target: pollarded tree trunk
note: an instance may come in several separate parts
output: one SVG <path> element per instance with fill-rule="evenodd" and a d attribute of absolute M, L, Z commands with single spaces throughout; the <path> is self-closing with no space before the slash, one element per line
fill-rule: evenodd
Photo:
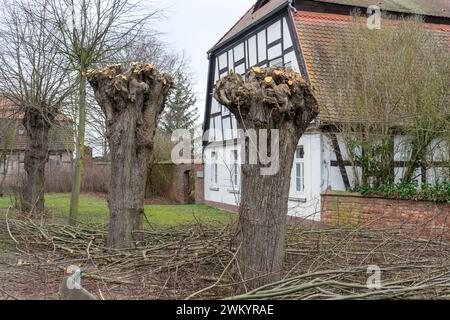
<path fill-rule="evenodd" d="M 45 171 L 45 167 L 48 161 L 49 137 L 49 133 L 54 116 L 54 112 L 44 112 L 37 108 L 27 108 L 23 121 L 28 137 L 28 146 L 25 155 L 24 162 L 25 176 L 23 182 L 22 193 L 21 210 L 25 213 L 32 215 L 37 215 L 44 212 Z"/>
<path fill-rule="evenodd" d="M 172 85 L 172 80 L 169 75 L 159 73 L 154 66 L 149 64 L 133 63 L 131 68 L 125 70 L 121 65 L 115 65 L 99 70 L 89 70 L 86 77 L 94 89 L 96 98 L 106 117 L 107 138 L 109 143 L 111 154 L 111 182 L 108 200 L 110 219 L 108 238 L 108 246 L 115 248 L 127 248 L 135 246 L 136 242 L 140 240 L 139 233 L 143 226 L 144 200 L 147 172 L 153 149 L 153 141 L 157 125 L 158 118 L 164 107 L 165 100 Z"/>
<path fill-rule="evenodd" d="M 279 164 L 271 163 L 272 167 L 280 169 L 267 173 L 267 164 L 259 156 L 256 163 L 247 163 L 244 159 L 251 159 L 250 152 L 255 152 L 253 147 L 257 142 L 253 139 L 245 141 L 241 138 L 241 145 L 244 149 L 243 157 L 241 187 L 242 191 L 240 205 L 236 247 L 238 248 L 237 259 L 238 264 L 236 270 L 238 274 L 246 283 L 237 290 L 242 291 L 255 288 L 280 279 L 283 266 L 287 211 L 292 167 L 297 145 L 301 136 L 318 114 L 317 102 L 310 88 L 298 73 L 281 69 L 255 67 L 247 72 L 245 79 L 239 75 L 233 74 L 218 81 L 214 94 L 215 98 L 235 115 L 240 128 L 247 132 L 252 129 L 259 133 L 259 145 L 265 139 L 270 147 L 274 141 L 279 149 L 269 148 L 273 158 L 278 153 Z M 269 130 L 267 138 L 261 135 L 261 130 Z M 269 131 L 274 129 L 278 129 L 278 138 Z"/>

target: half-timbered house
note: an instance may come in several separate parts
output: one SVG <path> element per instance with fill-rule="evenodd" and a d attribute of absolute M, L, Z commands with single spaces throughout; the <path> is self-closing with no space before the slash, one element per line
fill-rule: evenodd
<path fill-rule="evenodd" d="M 314 86 L 319 94 L 320 116 L 311 125 L 306 134 L 300 139 L 292 171 L 289 204 L 289 214 L 315 220 L 320 219 L 321 195 L 326 189 L 345 190 L 351 187 L 352 181 L 350 164 L 346 157 L 346 151 L 340 136 L 330 129 L 339 117 L 333 105 L 333 95 L 324 89 L 330 77 L 335 70 L 336 55 L 332 45 L 343 26 L 349 23 L 352 12 L 356 9 L 365 12 L 370 5 L 375 5 L 392 14 L 421 14 L 426 24 L 432 25 L 434 30 L 450 42 L 450 3 L 446 0 L 413 0 L 409 1 L 391 0 L 378 1 L 366 0 L 259 0 L 212 48 L 208 53 L 210 63 L 205 116 L 203 130 L 208 133 L 208 140 L 204 145 L 204 157 L 209 160 L 205 166 L 205 202 L 209 205 L 236 211 L 239 204 L 240 157 L 236 119 L 226 108 L 220 105 L 211 95 L 216 81 L 231 71 L 242 74 L 249 68 L 255 66 L 277 66 L 291 68 L 297 71 Z M 426 168 L 418 174 L 418 181 L 430 181 L 436 178 L 431 173 L 427 174 Z M 400 164 L 396 169 L 396 178 L 400 179 L 402 172 Z"/>

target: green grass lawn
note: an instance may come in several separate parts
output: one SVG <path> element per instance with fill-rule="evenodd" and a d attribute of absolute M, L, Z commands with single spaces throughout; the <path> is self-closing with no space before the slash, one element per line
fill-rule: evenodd
<path fill-rule="evenodd" d="M 203 205 L 147 205 L 145 208 L 145 213 L 148 220 L 152 225 L 169 226 L 173 226 L 194 223 L 197 221 L 204 223 L 217 223 L 226 224 L 234 221 L 236 215 Z M 108 221 L 108 210 L 106 200 L 100 197 L 92 195 L 81 195 L 79 206 L 79 219 L 81 222 L 97 224 L 106 224 Z M 70 202 L 70 194 L 47 194 L 45 198 L 46 200 L 45 204 L 55 222 L 66 223 L 68 214 Z M 11 201 L 9 197 L 0 198 L 0 207 L 2 212 L 11 205 Z M 148 223 L 144 222 L 145 226 Z"/>

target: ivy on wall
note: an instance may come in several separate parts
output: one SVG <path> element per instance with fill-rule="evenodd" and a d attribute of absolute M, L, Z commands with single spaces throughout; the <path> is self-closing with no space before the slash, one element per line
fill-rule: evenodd
<path fill-rule="evenodd" d="M 422 200 L 447 203 L 450 203 L 450 182 L 438 182 L 435 184 L 423 184 L 420 186 L 417 182 L 403 183 L 366 186 L 357 187 L 352 191 L 368 196 L 379 196 L 392 199 L 403 200 Z"/>

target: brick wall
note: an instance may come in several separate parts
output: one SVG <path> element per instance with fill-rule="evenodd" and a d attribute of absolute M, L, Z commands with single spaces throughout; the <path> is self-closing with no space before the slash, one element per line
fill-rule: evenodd
<path fill-rule="evenodd" d="M 321 222 L 327 225 L 340 226 L 350 226 L 367 225 L 373 228 L 388 228 L 393 230 L 397 230 L 401 233 L 407 233 L 426 238 L 437 238 L 444 237 L 450 240 L 450 204 L 446 203 L 438 203 L 423 201 L 397 200 L 373 197 L 365 197 L 358 194 L 332 191 L 329 191 L 322 195 L 322 205 Z"/>
<path fill-rule="evenodd" d="M 158 163 L 153 166 L 150 178 L 147 184 L 146 197 L 159 196 L 176 201 L 181 204 L 187 204 L 192 202 L 190 193 L 195 189 L 195 203 L 200 204 L 204 202 L 204 184 L 203 179 L 197 177 L 199 172 L 203 172 L 203 165 L 186 164 L 176 165 L 172 163 Z"/>
<path fill-rule="evenodd" d="M 197 164 L 194 166 L 195 170 L 195 203 L 198 204 L 204 204 L 204 165 L 202 164 Z"/>

